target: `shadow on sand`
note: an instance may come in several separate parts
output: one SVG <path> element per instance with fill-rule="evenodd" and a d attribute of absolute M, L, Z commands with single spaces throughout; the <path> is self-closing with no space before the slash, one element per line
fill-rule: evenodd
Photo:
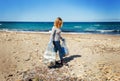
<path fill-rule="evenodd" d="M 65 57 L 64 59 L 66 67 L 67 66 L 69 66 L 68 63 L 69 62 L 72 60 L 74 60 L 74 58 L 77 58 L 82 56 L 80 55 L 72 55 L 68 57 Z M 61 68 L 62 66 L 58 64 L 56 64 L 53 66 L 48 67 L 51 69 L 54 68 L 54 69 L 57 68 Z"/>

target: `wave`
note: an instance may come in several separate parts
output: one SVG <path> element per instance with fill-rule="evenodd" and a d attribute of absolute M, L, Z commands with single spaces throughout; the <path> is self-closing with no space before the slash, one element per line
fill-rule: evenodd
<path fill-rule="evenodd" d="M 0 31 L 23 31 L 25 30 L 19 29 L 0 29 Z"/>
<path fill-rule="evenodd" d="M 10 30 L 6 29 L 1 29 L 3 30 L 0 30 L 2 32 L 15 32 L 28 33 L 46 33 L 46 34 L 51 32 L 39 31 L 30 31 L 18 30 L 14 29 Z"/>
<path fill-rule="evenodd" d="M 88 30 L 78 30 L 80 31 L 76 30 L 63 30 L 62 33 L 63 33 L 70 34 L 68 33 L 73 34 L 113 34 L 115 35 L 119 34 L 120 36 L 120 30 L 97 30 L 92 29 Z M 22 32 L 35 33 L 51 33 L 51 30 L 45 31 L 42 30 L 38 31 L 32 30 L 28 30 L 14 29 L 0 29 L 0 31 L 11 32 Z"/>
<path fill-rule="evenodd" d="M 96 31 L 104 33 L 105 32 L 120 32 L 120 30 L 96 30 Z"/>
<path fill-rule="evenodd" d="M 0 29 L 0 31 L 10 31 L 7 29 Z"/>
<path fill-rule="evenodd" d="M 50 33 L 53 31 L 51 30 L 47 31 Z"/>
<path fill-rule="evenodd" d="M 102 25 L 98 24 L 95 24 L 96 25 L 93 25 L 97 27 Z"/>
<path fill-rule="evenodd" d="M 99 32 L 103 33 L 108 32 L 120 32 L 120 30 L 102 30 L 98 29 L 98 30 L 94 28 L 87 28 L 83 31 L 90 32 Z"/>
<path fill-rule="evenodd" d="M 89 27 L 91 28 L 87 28 L 83 31 L 95 31 L 97 30 L 93 27 Z"/>
<path fill-rule="evenodd" d="M 74 26 L 74 28 L 81 28 L 81 26 Z"/>

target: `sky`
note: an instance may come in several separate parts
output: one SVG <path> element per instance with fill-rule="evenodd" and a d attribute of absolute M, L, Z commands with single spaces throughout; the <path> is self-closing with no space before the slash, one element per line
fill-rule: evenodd
<path fill-rule="evenodd" d="M 0 21 L 55 21 L 53 20 L 57 17 L 61 17 L 63 20 L 64 21 L 73 21 L 78 22 L 85 21 L 89 22 L 90 21 L 120 21 L 120 0 L 0 0 Z"/>

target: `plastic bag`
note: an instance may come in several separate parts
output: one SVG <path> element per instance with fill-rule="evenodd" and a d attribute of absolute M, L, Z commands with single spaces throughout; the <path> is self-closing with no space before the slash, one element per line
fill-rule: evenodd
<path fill-rule="evenodd" d="M 62 51 L 65 57 L 66 56 L 70 53 L 69 52 L 66 44 L 66 41 L 65 39 L 62 43 L 61 48 L 62 46 Z"/>
<path fill-rule="evenodd" d="M 44 57 L 44 58 L 43 62 L 47 65 L 49 66 L 54 65 L 55 65 L 56 54 L 54 48 L 53 42 L 51 40 L 48 44 L 48 45 L 43 57 Z"/>

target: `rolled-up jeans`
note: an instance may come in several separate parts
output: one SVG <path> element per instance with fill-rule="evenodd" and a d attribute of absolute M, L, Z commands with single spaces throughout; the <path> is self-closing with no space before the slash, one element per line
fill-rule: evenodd
<path fill-rule="evenodd" d="M 55 53 L 56 51 L 56 54 L 58 50 L 59 54 L 60 60 L 63 60 L 63 54 L 62 49 L 60 43 L 60 41 L 53 41 Z"/>

